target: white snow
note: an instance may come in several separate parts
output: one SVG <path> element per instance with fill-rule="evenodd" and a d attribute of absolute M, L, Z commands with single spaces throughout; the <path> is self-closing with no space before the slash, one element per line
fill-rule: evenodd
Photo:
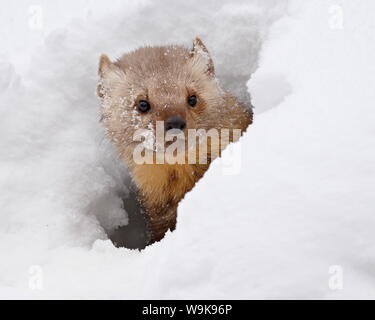
<path fill-rule="evenodd" d="M 375 6 L 371 1 L 314 1 L 308 2 L 252 1 L 186 2 L 169 0 L 161 3 L 142 1 L 116 2 L 110 10 L 101 11 L 102 6 L 94 1 L 65 2 L 53 8 L 42 2 L 44 17 L 61 16 L 58 11 L 74 12 L 75 21 L 64 18 L 56 22 L 57 31 L 41 35 L 36 46 L 24 41 L 26 26 L 17 26 L 14 39 L 9 34 L 4 38 L 9 51 L 0 56 L 0 235 L 0 298 L 335 298 L 375 298 L 374 276 L 375 140 L 375 120 L 373 78 L 375 71 L 375 23 L 373 17 Z M 223 82 L 244 96 L 244 84 L 255 70 L 249 82 L 256 113 L 254 124 L 239 143 L 242 153 L 240 174 L 225 175 L 220 161 L 215 161 L 206 175 L 180 204 L 177 230 L 143 251 L 114 248 L 105 231 L 127 222 L 126 214 L 121 208 L 121 199 L 127 192 L 128 175 L 104 137 L 98 119 L 98 102 L 95 96 L 96 70 L 100 54 L 107 53 L 113 58 L 139 45 L 173 43 L 191 44 L 195 35 L 200 35 L 213 55 L 216 67 Z M 343 271 L 343 288 L 335 291 L 329 285 L 336 265 Z M 0 30 L 7 30 L 13 22 L 1 17 Z M 30 1 L 23 1 L 23 6 L 26 13 Z M 230 157 L 229 149 L 224 158 Z"/>

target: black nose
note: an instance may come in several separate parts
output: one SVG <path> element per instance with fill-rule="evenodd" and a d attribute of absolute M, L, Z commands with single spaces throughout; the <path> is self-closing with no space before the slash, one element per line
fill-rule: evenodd
<path fill-rule="evenodd" d="M 182 130 L 186 127 L 186 123 L 185 119 L 181 118 L 182 117 L 174 116 L 176 117 L 172 117 L 165 121 L 165 130 L 167 131 L 171 129 L 177 129 Z"/>

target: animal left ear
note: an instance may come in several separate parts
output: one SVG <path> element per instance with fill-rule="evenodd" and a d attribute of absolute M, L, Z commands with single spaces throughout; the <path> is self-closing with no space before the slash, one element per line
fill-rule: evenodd
<path fill-rule="evenodd" d="M 209 52 L 203 42 L 199 37 L 196 37 L 193 43 L 193 48 L 190 53 L 191 57 L 198 57 L 203 60 L 206 66 L 206 73 L 212 76 L 216 75 L 215 74 L 214 66 L 213 61 L 209 53 Z"/>

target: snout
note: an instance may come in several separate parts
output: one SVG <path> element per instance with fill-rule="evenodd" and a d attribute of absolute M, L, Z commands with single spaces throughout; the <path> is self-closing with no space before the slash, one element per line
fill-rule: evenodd
<path fill-rule="evenodd" d="M 167 131 L 173 129 L 184 130 L 186 127 L 186 120 L 183 118 L 179 116 L 175 116 L 168 118 L 165 122 L 165 130 Z"/>

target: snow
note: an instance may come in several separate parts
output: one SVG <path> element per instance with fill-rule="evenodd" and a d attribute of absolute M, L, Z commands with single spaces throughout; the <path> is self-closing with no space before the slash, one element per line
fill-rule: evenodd
<path fill-rule="evenodd" d="M 165 1 L 160 4 L 143 1 L 114 2 L 113 7 L 105 10 L 94 1 L 63 2 L 54 8 L 42 2 L 46 24 L 41 35 L 30 31 L 37 43 L 25 41 L 25 31 L 18 25 L 19 40 L 5 36 L 8 51 L 0 56 L 0 107 L 3 111 L 0 121 L 0 298 L 132 298 L 178 299 L 198 298 L 309 298 L 375 298 L 373 279 L 375 180 L 374 125 L 375 121 L 373 81 L 375 41 L 373 12 L 375 5 L 370 1 L 314 1 L 303 3 L 296 0 L 288 3 L 277 1 L 186 2 Z M 127 196 L 128 176 L 103 134 L 98 118 L 98 102 L 95 96 L 96 70 L 100 54 L 107 53 L 113 58 L 140 45 L 172 43 L 191 45 L 195 35 L 199 35 L 212 53 L 220 80 L 243 97 L 246 82 L 255 71 L 248 83 L 255 107 L 255 122 L 237 145 L 241 150 L 240 170 L 225 171 L 224 163 L 231 155 L 227 149 L 222 160 L 215 161 L 205 176 L 180 204 L 177 231 L 168 234 L 164 240 L 141 251 L 115 248 L 106 236 L 106 231 L 127 223 L 127 217 L 121 206 L 121 198 Z M 343 271 L 343 287 L 335 291 L 329 284 L 337 267 Z M 12 22 L 1 17 L 1 30 L 7 30 Z M 54 24 L 60 29 L 53 31 L 51 15 L 62 18 Z M 26 13 L 31 2 L 22 1 Z M 10 10 L 17 11 L 8 0 Z"/>

